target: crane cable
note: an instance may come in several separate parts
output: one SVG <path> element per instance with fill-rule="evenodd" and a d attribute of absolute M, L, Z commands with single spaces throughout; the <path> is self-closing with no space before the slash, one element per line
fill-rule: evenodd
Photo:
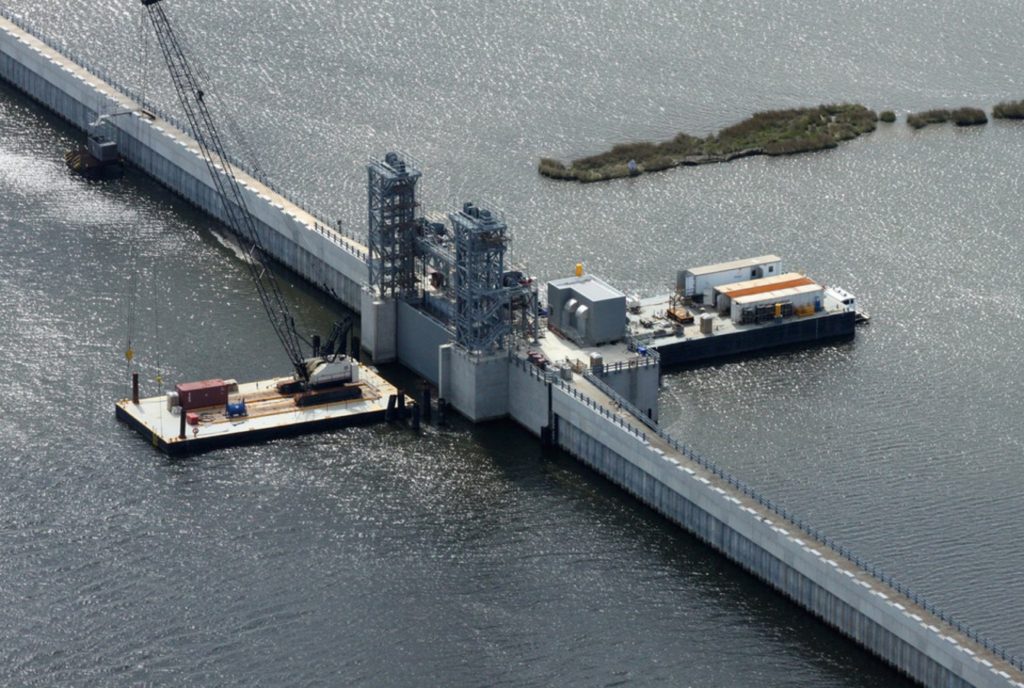
<path fill-rule="evenodd" d="M 134 339 L 136 326 L 138 289 L 139 282 L 137 260 L 136 241 L 134 236 L 128 236 L 128 276 L 127 293 L 125 347 L 124 354 L 126 361 L 126 381 L 130 379 L 133 368 L 134 350 Z"/>
<path fill-rule="evenodd" d="M 140 93 L 144 102 L 147 98 L 149 65 L 151 61 L 150 36 L 147 20 L 147 13 L 143 6 L 139 11 L 139 34 L 141 46 L 140 57 Z M 160 295 L 154 291 L 152 304 L 153 310 L 153 332 L 155 336 L 155 343 L 153 347 L 153 362 L 155 369 L 154 381 L 159 394 L 163 388 L 163 371 L 161 361 L 160 332 L 161 328 L 160 315 Z M 137 292 L 138 270 L 134 271 L 136 282 L 134 288 Z M 163 431 L 163 419 L 161 415 L 161 435 Z M 135 235 L 133 241 L 138 238 L 138 228 Z M 145 102 L 140 104 L 145 106 Z"/>
<path fill-rule="evenodd" d="M 145 58 L 146 46 L 144 32 L 144 23 L 145 17 L 143 12 L 139 12 L 139 17 L 137 43 L 139 47 L 138 55 L 139 83 L 139 92 L 143 100 L 145 100 L 145 89 L 146 83 L 145 76 L 146 68 Z"/>
<path fill-rule="evenodd" d="M 137 243 L 138 237 L 137 223 L 132 222 L 127 237 L 127 258 L 128 272 L 125 344 L 124 355 L 126 363 L 126 385 L 129 384 L 134 365 L 135 351 L 135 338 L 138 314 L 139 273 Z M 140 73 L 140 91 L 142 99 L 145 100 L 146 92 L 146 73 L 148 50 L 148 34 L 145 23 L 145 11 L 140 11 L 139 16 L 139 41 L 141 45 L 139 69 Z"/>

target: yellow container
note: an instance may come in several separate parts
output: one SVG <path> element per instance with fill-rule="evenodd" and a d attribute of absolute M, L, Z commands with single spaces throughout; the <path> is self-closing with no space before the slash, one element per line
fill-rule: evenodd
<path fill-rule="evenodd" d="M 775 318 L 781 318 L 782 316 L 782 303 L 776 303 L 774 304 L 775 310 Z"/>
<path fill-rule="evenodd" d="M 580 277 L 582 276 L 584 272 L 583 265 L 582 263 L 577 263 L 575 269 L 575 276 Z"/>

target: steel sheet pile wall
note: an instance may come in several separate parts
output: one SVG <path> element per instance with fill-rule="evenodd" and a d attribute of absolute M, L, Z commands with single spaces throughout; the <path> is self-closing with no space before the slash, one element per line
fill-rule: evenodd
<path fill-rule="evenodd" d="M 353 309 L 360 310 L 360 290 L 367 280 L 365 247 L 343 237 L 241 170 L 235 173 L 244 185 L 247 205 L 256 219 L 261 240 L 274 258 Z M 139 110 L 139 104 L 5 18 L 0 18 L 0 76 L 78 128 L 83 130 L 102 113 Z M 195 141 L 163 119 L 150 120 L 135 114 L 109 119 L 110 130 L 124 158 L 149 174 L 173 191 L 215 217 L 224 220 L 221 201 L 214 188 Z"/>
<path fill-rule="evenodd" d="M 558 443 L 562 448 L 729 557 L 923 685 L 948 688 L 967 686 L 1023 686 L 1024 675 L 996 657 L 974 644 L 897 593 L 824 546 L 810 539 L 781 519 L 774 521 L 746 503 L 741 492 L 723 489 L 713 475 L 694 464 L 655 445 L 667 446 L 639 423 L 609 421 L 614 413 L 603 402 L 586 398 L 576 390 L 555 383 L 552 398 Z"/>

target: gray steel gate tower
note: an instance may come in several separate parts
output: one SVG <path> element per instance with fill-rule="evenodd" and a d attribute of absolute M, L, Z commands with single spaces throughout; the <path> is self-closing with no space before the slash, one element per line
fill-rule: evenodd
<path fill-rule="evenodd" d="M 506 224 L 498 220 L 491 211 L 479 208 L 467 202 L 461 212 L 448 214 L 454 230 L 455 260 L 456 342 L 472 351 L 488 352 L 502 347 L 505 338 L 511 331 L 509 307 L 511 291 L 504 287 L 505 254 L 508 242 Z"/>
<path fill-rule="evenodd" d="M 416 188 L 421 172 L 410 165 L 397 153 L 388 152 L 383 161 L 373 160 L 368 166 L 368 247 L 369 285 L 383 298 L 392 298 L 405 295 L 415 289 L 416 282 L 415 263 Z"/>

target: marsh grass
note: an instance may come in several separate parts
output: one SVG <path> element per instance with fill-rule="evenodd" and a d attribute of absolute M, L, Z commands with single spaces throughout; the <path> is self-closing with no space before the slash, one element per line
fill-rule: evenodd
<path fill-rule="evenodd" d="M 910 114 L 907 118 L 907 124 L 915 129 L 919 129 L 932 124 L 936 124 L 948 122 L 951 117 L 951 112 L 947 109 L 934 109 L 922 112 Z"/>
<path fill-rule="evenodd" d="M 1016 101 L 1005 101 L 997 104 L 993 109 L 993 118 L 998 119 L 1010 119 L 1017 120 L 1024 119 L 1024 100 Z"/>
<path fill-rule="evenodd" d="M 644 141 L 618 144 L 606 152 L 574 160 L 567 165 L 551 158 L 542 158 L 537 168 L 540 174 L 556 179 L 575 179 L 585 183 L 629 176 L 628 162 L 635 161 L 639 172 L 654 172 L 685 164 L 689 165 L 721 162 L 749 155 L 786 155 L 834 148 L 840 143 L 874 130 L 879 116 L 873 111 L 859 104 L 832 104 L 809 108 L 799 108 L 759 112 L 745 120 L 721 130 L 717 135 L 701 138 L 681 133 L 669 140 L 657 143 Z"/>
<path fill-rule="evenodd" d="M 978 108 L 970 107 L 962 107 L 952 111 L 951 118 L 957 126 L 973 126 L 986 124 L 988 119 L 984 111 Z"/>

